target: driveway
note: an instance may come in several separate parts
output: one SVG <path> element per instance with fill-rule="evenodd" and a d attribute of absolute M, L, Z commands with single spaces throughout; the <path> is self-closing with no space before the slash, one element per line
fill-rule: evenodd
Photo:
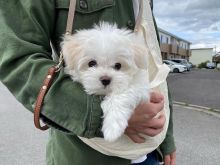
<path fill-rule="evenodd" d="M 189 72 L 181 73 L 170 73 L 168 77 L 168 84 L 174 101 L 184 102 L 188 104 L 192 104 L 213 108 L 220 109 L 220 71 L 216 70 L 200 69 L 202 70 L 193 70 Z"/>

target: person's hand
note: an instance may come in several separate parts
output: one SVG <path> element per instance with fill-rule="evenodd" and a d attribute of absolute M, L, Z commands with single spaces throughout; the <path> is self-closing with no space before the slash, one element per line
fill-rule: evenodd
<path fill-rule="evenodd" d="M 135 109 L 134 113 L 131 117 L 128 122 L 128 126 L 125 131 L 125 133 L 130 139 L 136 143 L 141 143 L 145 142 L 145 139 L 139 134 L 144 134 L 152 137 L 158 135 L 163 129 L 163 127 L 165 123 L 165 117 L 164 113 L 160 113 L 160 115 L 156 117 L 155 117 L 158 113 L 162 111 L 164 106 L 164 99 L 163 95 L 157 92 L 152 92 L 150 95 L 150 101 L 146 103 L 140 103 L 136 109 Z"/>
<path fill-rule="evenodd" d="M 165 155 L 164 158 L 164 165 L 176 165 L 176 151 L 174 151 L 174 152 L 168 155 Z"/>

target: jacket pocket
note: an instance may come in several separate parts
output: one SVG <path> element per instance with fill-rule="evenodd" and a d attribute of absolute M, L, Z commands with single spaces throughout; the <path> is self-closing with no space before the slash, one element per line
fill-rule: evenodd
<path fill-rule="evenodd" d="M 76 12 L 83 14 L 93 13 L 94 12 L 99 11 L 106 8 L 114 6 L 114 0 L 76 0 Z M 69 7 L 70 0 L 56 0 L 56 2 L 55 4 L 57 9 L 68 9 Z"/>
<path fill-rule="evenodd" d="M 87 29 L 92 28 L 94 24 L 98 24 L 101 21 L 109 22 L 113 22 L 113 9 L 115 4 L 115 0 L 76 0 L 76 10 L 74 18 L 73 29 L 73 31 L 80 29 Z M 56 0 L 56 8 L 57 16 L 56 25 L 59 31 L 58 35 L 61 35 L 64 31 L 65 30 L 67 17 L 69 5 L 70 0 Z M 61 31 L 59 30 L 62 29 Z"/>

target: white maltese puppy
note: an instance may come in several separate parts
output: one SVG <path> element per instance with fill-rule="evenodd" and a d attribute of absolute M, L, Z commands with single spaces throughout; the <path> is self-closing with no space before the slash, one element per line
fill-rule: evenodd
<path fill-rule="evenodd" d="M 65 63 L 66 63 L 65 72 L 71 75 L 72 79 L 82 84 L 85 90 L 88 94 L 103 95 L 105 96 L 101 104 L 104 116 L 102 131 L 104 135 L 104 139 L 108 141 L 114 141 L 122 135 L 128 125 L 128 121 L 138 104 L 143 101 L 144 102 L 149 99 L 149 86 L 147 70 L 147 62 L 148 52 L 144 45 L 144 41 L 139 38 L 135 33 L 126 29 L 118 29 L 116 25 L 112 25 L 107 23 L 101 23 L 100 25 L 96 26 L 92 29 L 76 31 L 78 32 L 71 36 L 66 35 L 61 45 Z"/>

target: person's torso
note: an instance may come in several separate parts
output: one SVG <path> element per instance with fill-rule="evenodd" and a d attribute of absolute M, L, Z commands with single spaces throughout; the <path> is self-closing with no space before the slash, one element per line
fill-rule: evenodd
<path fill-rule="evenodd" d="M 107 156 L 100 153 L 91 148 L 79 140 L 76 136 L 68 135 L 57 130 L 53 130 L 47 148 L 47 165 L 61 164 L 70 165 L 82 165 L 86 164 L 95 165 L 130 165 L 130 160 L 121 159 L 121 158 Z M 77 0 L 76 9 L 73 26 L 73 31 L 77 30 L 82 29 L 92 28 L 93 25 L 103 21 L 112 23 L 116 23 L 120 28 L 123 27 L 128 28 L 133 30 L 135 25 L 135 21 L 132 0 Z M 57 2 L 55 3 L 56 11 L 55 24 L 52 41 L 55 45 L 55 47 L 59 49 L 59 45 L 66 28 L 67 17 L 69 5 L 69 0 L 54 0 Z"/>
<path fill-rule="evenodd" d="M 73 31 L 81 29 L 86 29 L 91 28 L 96 24 L 97 24 L 102 21 L 113 23 L 116 23 L 119 28 L 123 27 L 134 30 L 135 22 L 132 0 L 119 0 L 121 1 L 115 0 L 76 0 L 76 10 L 74 18 L 73 27 Z M 69 5 L 69 0 L 54 0 L 56 1 L 55 5 L 56 9 L 55 25 L 52 40 L 55 45 L 56 48 L 59 48 L 60 41 L 62 40 L 62 36 L 65 32 Z"/>

